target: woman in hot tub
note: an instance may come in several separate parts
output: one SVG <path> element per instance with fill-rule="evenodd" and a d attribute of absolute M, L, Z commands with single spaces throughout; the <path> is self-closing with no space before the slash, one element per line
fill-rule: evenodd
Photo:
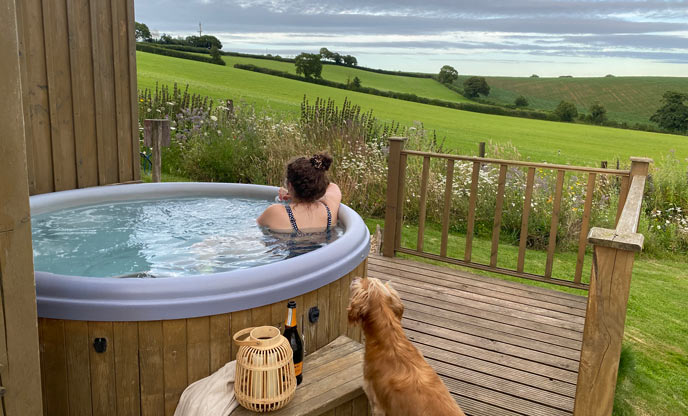
<path fill-rule="evenodd" d="M 338 213 L 341 197 L 341 191 L 337 185 L 328 181 L 327 172 L 333 160 L 328 154 L 323 152 L 315 155 L 311 158 L 301 157 L 295 159 L 288 163 L 286 171 L 286 188 L 281 188 L 279 192 L 279 198 L 287 204 L 274 204 L 268 207 L 257 219 L 259 225 L 268 229 L 274 234 L 288 235 L 292 241 L 306 243 L 306 245 L 320 245 L 329 241 L 332 230 L 337 223 Z"/>

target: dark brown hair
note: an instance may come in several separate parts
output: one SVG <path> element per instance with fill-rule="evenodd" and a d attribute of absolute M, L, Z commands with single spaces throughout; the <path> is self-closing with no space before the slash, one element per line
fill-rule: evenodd
<path fill-rule="evenodd" d="M 310 158 L 302 157 L 297 158 L 291 161 L 287 166 L 286 178 L 293 188 L 294 196 L 298 202 L 312 202 L 317 200 L 324 195 L 329 184 L 326 172 L 329 168 L 333 160 L 327 153 L 322 152 Z"/>

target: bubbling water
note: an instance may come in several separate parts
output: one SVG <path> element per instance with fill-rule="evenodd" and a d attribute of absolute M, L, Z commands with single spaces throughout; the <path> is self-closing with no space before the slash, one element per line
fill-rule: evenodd
<path fill-rule="evenodd" d="M 344 232 L 340 227 L 335 228 L 326 242 L 322 239 L 307 241 L 287 238 L 266 232 L 256 225 L 255 220 L 271 202 L 263 200 L 239 198 L 217 198 L 204 197 L 157 200 L 140 200 L 84 206 L 38 215 L 32 218 L 32 227 L 35 269 L 56 274 L 97 277 L 170 277 L 217 273 L 267 264 L 308 252 L 334 240 Z"/>

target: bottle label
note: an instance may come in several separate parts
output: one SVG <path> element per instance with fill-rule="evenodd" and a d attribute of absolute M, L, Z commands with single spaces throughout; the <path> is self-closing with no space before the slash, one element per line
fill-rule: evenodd
<path fill-rule="evenodd" d="M 287 320 L 286 318 L 285 326 L 289 327 L 293 327 L 296 326 L 296 317 L 295 310 L 289 307 L 288 311 Z"/>
<path fill-rule="evenodd" d="M 295 374 L 296 377 L 302 373 L 303 363 L 304 362 L 299 362 L 301 363 L 294 364 Z"/>

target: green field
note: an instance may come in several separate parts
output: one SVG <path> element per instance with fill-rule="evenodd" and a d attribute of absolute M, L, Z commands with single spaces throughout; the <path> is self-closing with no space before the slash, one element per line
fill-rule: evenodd
<path fill-rule="evenodd" d="M 137 52 L 138 88 L 152 88 L 155 83 L 189 85 L 193 92 L 217 98 L 241 100 L 295 117 L 305 94 L 313 102 L 316 97 L 331 98 L 341 104 L 347 97 L 365 110 L 372 109 L 379 120 L 397 121 L 406 126 L 421 121 L 428 130 L 436 130 L 438 138 L 445 138 L 447 147 L 463 154 L 476 154 L 478 142 L 513 143 L 529 160 L 582 165 L 596 165 L 602 160 L 615 161 L 617 157 L 624 163 L 631 156 L 647 156 L 658 160 L 673 150 L 681 160 L 688 157 L 688 137 L 575 124 L 553 122 L 473 113 L 348 91 L 262 74 L 199 62 Z M 402 78 L 390 75 L 375 74 L 383 77 Z"/>
<path fill-rule="evenodd" d="M 384 91 L 391 91 L 415 94 L 418 96 L 456 102 L 470 102 L 465 97 L 445 87 L 434 79 L 387 75 L 344 66 L 324 64 L 322 70 L 322 78 L 331 81 L 345 83 L 357 77 L 361 80 L 362 86 L 369 87 Z M 239 63 L 253 65 L 287 72 L 295 74 L 295 65 L 291 63 L 272 60 L 229 56 L 222 56 L 229 66 Z"/>
<path fill-rule="evenodd" d="M 620 122 L 651 124 L 649 118 L 661 105 L 662 94 L 668 90 L 688 93 L 688 77 L 612 77 L 590 78 L 527 78 L 505 77 L 485 77 L 491 88 L 488 98 L 502 104 L 513 104 L 516 97 L 523 95 L 529 100 L 529 108 L 538 109 L 553 110 L 561 100 L 572 102 L 577 106 L 579 112 L 589 113 L 589 107 L 597 101 L 607 109 L 608 119 Z M 460 77 L 456 84 L 460 86 L 467 77 Z"/>

